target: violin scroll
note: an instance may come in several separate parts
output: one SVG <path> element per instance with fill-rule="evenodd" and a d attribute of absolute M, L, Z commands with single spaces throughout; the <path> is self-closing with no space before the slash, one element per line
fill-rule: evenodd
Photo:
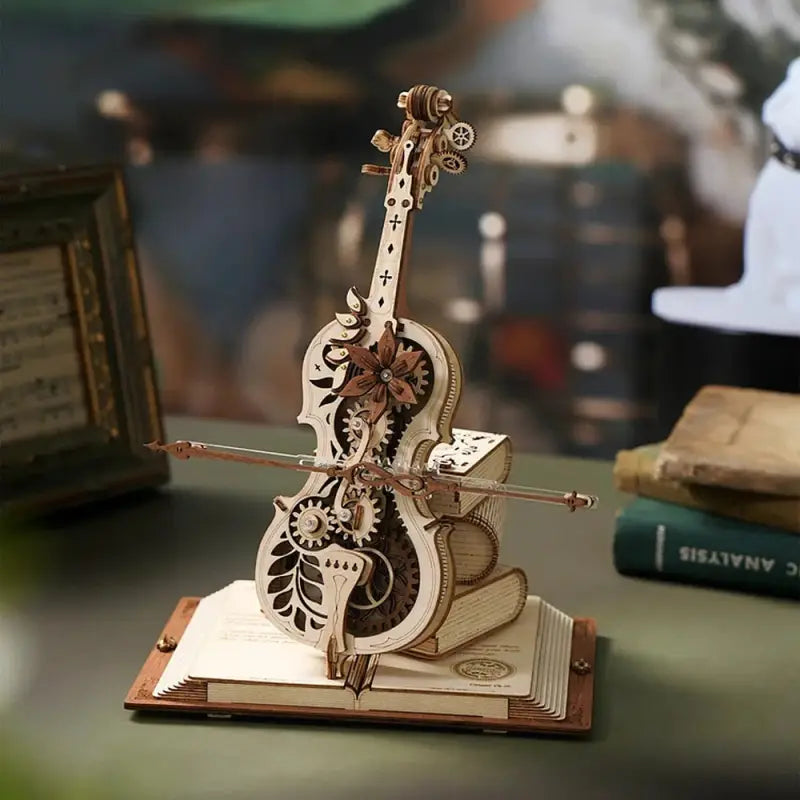
<path fill-rule="evenodd" d="M 438 183 L 439 170 L 454 174 L 461 174 L 467 169 L 468 163 L 463 153 L 475 144 L 475 130 L 471 124 L 458 118 L 454 110 L 453 98 L 448 92 L 435 86 L 417 85 L 399 95 L 397 106 L 407 111 L 400 136 L 383 129 L 377 130 L 371 141 L 378 151 L 388 154 L 391 167 L 369 164 L 362 165 L 362 173 L 380 176 L 393 176 L 403 171 L 403 152 L 406 142 L 412 142 L 417 153 L 412 169 L 414 177 L 414 203 L 416 208 L 422 208 L 423 197 Z"/>

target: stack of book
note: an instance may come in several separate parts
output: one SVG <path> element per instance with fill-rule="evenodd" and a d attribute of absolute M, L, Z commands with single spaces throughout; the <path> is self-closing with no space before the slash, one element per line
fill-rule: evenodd
<path fill-rule="evenodd" d="M 618 452 L 614 468 L 615 486 L 636 497 L 616 515 L 613 562 L 620 573 L 732 588 L 752 592 L 800 598 L 800 396 L 732 387 L 706 386 L 692 399 L 666 441 Z"/>

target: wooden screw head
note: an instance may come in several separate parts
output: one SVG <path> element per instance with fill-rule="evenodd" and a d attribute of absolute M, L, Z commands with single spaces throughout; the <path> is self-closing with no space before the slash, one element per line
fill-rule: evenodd
<path fill-rule="evenodd" d="M 171 636 L 162 636 L 156 644 L 156 648 L 161 652 L 171 652 L 175 650 L 177 646 L 177 640 Z"/>
<path fill-rule="evenodd" d="M 571 667 L 572 671 L 579 675 L 586 675 L 592 671 L 592 667 L 591 663 L 584 659 L 578 659 L 572 662 Z"/>

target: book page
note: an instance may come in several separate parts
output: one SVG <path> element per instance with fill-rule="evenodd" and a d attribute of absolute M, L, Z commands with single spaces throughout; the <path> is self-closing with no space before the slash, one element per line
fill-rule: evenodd
<path fill-rule="evenodd" d="M 536 657 L 530 694 L 528 698 L 539 706 L 543 705 L 543 699 L 547 684 L 550 653 L 550 642 L 549 638 L 551 630 L 550 613 L 551 606 L 545 602 L 541 602 L 539 625 L 537 633 Z"/>
<path fill-rule="evenodd" d="M 563 639 L 563 632 L 562 615 L 558 610 L 551 606 L 550 610 L 552 630 L 552 636 L 549 649 L 550 657 L 545 710 L 550 713 L 556 708 L 559 686 L 559 680 L 561 676 L 559 656 Z"/>
<path fill-rule="evenodd" d="M 153 692 L 154 697 L 161 697 L 167 691 L 178 687 L 187 680 L 190 666 L 209 631 L 215 625 L 224 595 L 229 586 L 201 599 L 175 650 L 172 654 Z"/>
<path fill-rule="evenodd" d="M 557 719 L 563 719 L 566 715 L 568 699 L 568 689 L 572 648 L 572 640 L 574 621 L 569 615 L 559 612 L 562 619 L 562 639 L 559 656 L 559 686 L 558 697 L 555 705 L 554 714 Z"/>
<path fill-rule="evenodd" d="M 571 651 L 573 621 L 570 616 L 561 612 L 549 604 L 542 602 L 537 645 L 537 658 L 534 670 L 531 693 L 526 699 L 538 710 L 537 715 L 543 718 L 554 719 L 565 719 L 568 699 L 569 670 Z"/>
<path fill-rule="evenodd" d="M 566 708 L 573 620 L 567 615 L 548 605 L 544 614 L 546 621 L 545 665 L 543 679 L 531 698 L 541 709 L 542 715 L 563 718 Z"/>
<path fill-rule="evenodd" d="M 556 635 L 554 613 L 555 609 L 549 604 L 543 602 L 542 617 L 543 634 L 541 640 L 542 655 L 539 672 L 537 674 L 537 685 L 530 695 L 530 699 L 544 712 L 550 711 L 552 700 L 552 691 L 554 647 Z"/>
<path fill-rule="evenodd" d="M 371 685 L 372 690 L 383 690 L 413 692 L 437 692 L 528 697 L 531 691 L 541 599 L 537 597 L 528 597 L 525 607 L 516 621 L 471 645 L 466 646 L 453 655 L 432 661 L 421 661 L 397 654 L 388 653 L 382 656 Z"/>
<path fill-rule="evenodd" d="M 326 667 L 325 655 L 320 651 L 292 639 L 271 624 L 260 610 L 253 581 L 235 581 L 226 591 L 216 624 L 203 643 L 190 668 L 190 675 L 192 679 L 214 681 L 269 683 L 332 687 L 343 687 L 343 680 L 330 680 L 325 677 Z"/>

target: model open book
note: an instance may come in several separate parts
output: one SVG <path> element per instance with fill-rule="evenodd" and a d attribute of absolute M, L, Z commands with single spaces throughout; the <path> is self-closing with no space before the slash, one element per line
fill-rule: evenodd
<path fill-rule="evenodd" d="M 396 653 L 355 657 L 344 679 L 325 678 L 324 654 L 286 636 L 261 614 L 253 581 L 237 581 L 200 601 L 182 602 L 130 692 L 125 704 L 128 709 L 182 711 L 209 714 L 338 717 L 448 726 L 465 725 L 479 728 L 579 733 L 590 730 L 593 680 L 589 670 L 594 658 L 594 628 L 589 621 L 575 621 L 540 598 L 529 596 L 515 621 L 472 644 L 435 661 Z"/>

